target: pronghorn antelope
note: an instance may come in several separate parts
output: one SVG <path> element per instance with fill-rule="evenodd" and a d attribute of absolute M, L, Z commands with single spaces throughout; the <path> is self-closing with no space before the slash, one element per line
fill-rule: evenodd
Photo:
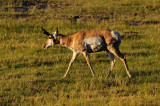
<path fill-rule="evenodd" d="M 119 46 L 121 42 L 120 34 L 118 32 L 111 30 L 104 29 L 94 30 L 90 30 L 78 31 L 78 32 L 74 34 L 69 36 L 65 36 L 61 34 L 58 33 L 58 28 L 54 33 L 50 33 L 41 27 L 41 30 L 42 28 L 44 34 L 46 34 L 49 38 L 44 46 L 45 50 L 46 49 L 53 45 L 58 44 L 65 46 L 73 51 L 73 56 L 69 64 L 69 66 L 64 76 L 65 77 L 66 77 L 70 69 L 70 68 L 78 55 L 81 53 L 83 54 L 86 59 L 88 65 L 91 71 L 93 76 L 95 76 L 95 74 L 90 63 L 89 53 L 104 51 L 107 51 L 109 57 L 111 61 L 111 65 L 110 69 L 108 73 L 108 77 L 109 77 L 112 71 L 116 61 L 114 57 L 114 55 L 115 55 L 120 58 L 123 62 L 126 69 L 126 71 L 129 77 L 131 77 L 131 75 L 128 67 L 127 62 L 124 56 L 119 50 Z"/>

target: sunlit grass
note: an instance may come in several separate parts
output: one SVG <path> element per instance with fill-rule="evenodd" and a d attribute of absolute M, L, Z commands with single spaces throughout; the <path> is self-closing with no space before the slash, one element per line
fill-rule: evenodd
<path fill-rule="evenodd" d="M 3 105 L 159 105 L 160 101 L 160 76 L 159 78 L 160 70 L 159 63 L 160 55 L 159 56 L 160 49 L 159 45 L 160 35 L 159 11 L 160 2 L 156 0 L 151 1 L 147 0 L 137 1 L 139 0 L 123 0 L 115 1 L 111 0 L 107 1 L 101 0 L 94 0 L 91 2 L 88 0 L 78 0 L 80 1 L 65 0 L 67 1 L 59 0 L 54 1 L 50 0 L 47 4 L 46 0 L 41 0 L 42 4 L 47 6 L 44 8 L 38 8 L 38 2 L 29 0 L 27 1 L 34 4 L 30 6 L 31 9 L 27 12 L 23 13 L 14 11 L 14 7 L 23 7 L 25 1 L 21 0 L 17 0 L 17 2 L 11 1 L 3 1 L 3 2 L 0 8 L 0 15 L 2 16 L 0 19 L 0 67 L 0 104 Z M 48 36 L 43 35 L 40 27 L 42 26 L 50 32 L 54 32 L 57 26 L 59 28 L 59 32 L 65 35 L 70 35 L 80 30 L 89 29 L 110 29 L 118 31 L 122 37 L 122 42 L 120 46 L 121 52 L 125 54 L 130 70 L 134 78 L 128 78 L 122 61 L 116 57 L 117 61 L 110 78 L 107 78 L 107 74 L 110 68 L 110 61 L 106 52 L 94 53 L 90 54 L 92 66 L 96 74 L 94 79 L 83 55 L 79 55 L 72 67 L 67 78 L 62 78 L 66 71 L 72 55 L 72 51 L 59 45 L 54 46 L 47 50 L 43 50 L 43 46 Z M 27 14 L 27 17 L 20 17 L 19 14 Z M 74 20 L 74 16 L 80 16 L 79 20 Z M 8 11 L 4 10 L 9 7 Z"/>

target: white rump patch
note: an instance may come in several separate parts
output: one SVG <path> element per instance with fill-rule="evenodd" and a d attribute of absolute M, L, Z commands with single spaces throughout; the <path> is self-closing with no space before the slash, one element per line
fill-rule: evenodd
<path fill-rule="evenodd" d="M 121 38 L 119 33 L 115 31 L 111 30 L 112 37 L 114 37 L 118 42 L 118 40 L 121 41 Z"/>

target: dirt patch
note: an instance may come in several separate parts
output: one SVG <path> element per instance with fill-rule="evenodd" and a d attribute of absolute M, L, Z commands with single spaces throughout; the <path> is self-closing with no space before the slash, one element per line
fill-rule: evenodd
<path fill-rule="evenodd" d="M 123 40 L 132 39 L 140 40 L 143 36 L 144 35 L 140 35 L 139 32 L 133 31 L 125 31 L 127 32 L 123 32 L 123 35 L 122 33 L 121 37 Z"/>
<path fill-rule="evenodd" d="M 132 22 L 128 21 L 125 21 L 125 25 L 126 24 L 130 26 L 135 26 L 146 25 L 155 24 L 159 24 L 160 22 L 160 21 L 130 21 Z"/>

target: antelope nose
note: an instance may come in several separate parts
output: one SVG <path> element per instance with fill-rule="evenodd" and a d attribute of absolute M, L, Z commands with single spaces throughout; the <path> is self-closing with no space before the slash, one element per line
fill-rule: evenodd
<path fill-rule="evenodd" d="M 46 49 L 47 49 L 46 45 L 44 45 L 43 48 Z"/>

